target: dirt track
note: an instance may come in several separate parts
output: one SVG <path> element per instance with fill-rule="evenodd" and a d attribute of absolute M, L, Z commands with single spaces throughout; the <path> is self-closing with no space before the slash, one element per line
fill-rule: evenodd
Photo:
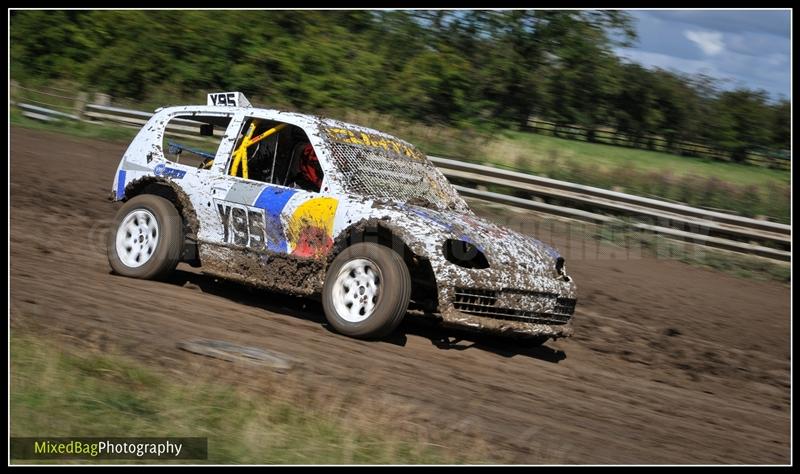
<path fill-rule="evenodd" d="M 115 346 L 140 359 L 181 373 L 196 370 L 198 357 L 176 349 L 176 343 L 194 338 L 209 338 L 264 347 L 291 355 L 304 363 L 296 372 L 310 386 L 347 389 L 364 385 L 374 393 L 389 394 L 429 415 L 418 421 L 433 430 L 476 432 L 493 444 L 502 460 L 518 463 L 789 463 L 790 293 L 786 285 L 746 280 L 668 260 L 568 258 L 568 270 L 577 282 L 579 294 L 574 337 L 531 350 L 483 339 L 446 340 L 448 334 L 411 320 L 388 342 L 363 342 L 339 336 L 326 328 L 320 306 L 315 302 L 256 292 L 219 282 L 183 265 L 171 282 L 138 281 L 110 275 L 102 235 L 117 206 L 107 200 L 115 168 L 126 146 L 11 128 L 11 328 L 24 326 L 96 347 Z M 200 364 L 223 366 L 228 363 L 206 358 Z"/>

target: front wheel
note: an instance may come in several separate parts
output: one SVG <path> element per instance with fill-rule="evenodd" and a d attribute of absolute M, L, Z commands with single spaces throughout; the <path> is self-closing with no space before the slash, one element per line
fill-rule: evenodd
<path fill-rule="evenodd" d="M 145 194 L 134 197 L 126 202 L 118 212 L 108 236 L 107 245 L 108 260 L 115 273 L 125 276 L 144 279 L 162 279 L 175 269 L 181 256 L 183 241 L 183 227 L 181 217 L 172 203 L 160 196 Z"/>
<path fill-rule="evenodd" d="M 402 258 L 390 248 L 372 243 L 357 243 L 343 250 L 333 261 L 327 273 L 322 296 L 323 308 L 328 322 L 339 332 L 345 335 L 358 338 L 378 338 L 388 335 L 399 325 L 405 315 L 409 303 L 411 288 L 411 280 L 408 268 Z"/>

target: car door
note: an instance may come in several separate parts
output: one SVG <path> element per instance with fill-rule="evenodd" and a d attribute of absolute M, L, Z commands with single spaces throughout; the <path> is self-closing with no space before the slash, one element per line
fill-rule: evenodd
<path fill-rule="evenodd" d="M 326 254 L 333 245 L 333 222 L 338 201 L 322 194 L 292 187 L 230 175 L 232 147 L 226 164 L 213 186 L 213 207 L 221 228 L 218 238 L 221 245 L 236 249 L 259 265 L 265 260 L 260 255 L 269 254 L 275 257 L 318 258 Z M 239 126 L 246 125 L 246 117 L 239 117 Z"/>

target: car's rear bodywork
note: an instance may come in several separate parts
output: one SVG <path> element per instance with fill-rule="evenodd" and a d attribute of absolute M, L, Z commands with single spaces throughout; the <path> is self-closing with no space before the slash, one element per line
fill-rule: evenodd
<path fill-rule="evenodd" d="M 476 216 L 435 167 L 413 145 L 381 132 L 320 117 L 255 108 L 206 105 L 160 109 L 139 132 L 121 159 L 113 185 L 113 199 L 122 201 L 155 186 L 168 190 L 185 222 L 187 241 L 186 259 L 201 263 L 204 271 L 265 288 L 307 296 L 321 292 L 327 267 L 336 253 L 356 239 L 373 239 L 402 252 L 420 289 L 411 295 L 426 313 L 434 314 L 446 324 L 509 335 L 562 337 L 572 334 L 571 320 L 576 300 L 575 285 L 566 274 L 561 256 L 553 249 L 535 239 L 494 224 Z M 325 175 L 319 193 L 230 175 L 231 159 L 246 116 L 283 123 L 303 129 L 315 151 Z M 207 170 L 166 160 L 163 148 L 165 126 L 173 117 L 195 116 L 225 124 L 213 162 Z"/>

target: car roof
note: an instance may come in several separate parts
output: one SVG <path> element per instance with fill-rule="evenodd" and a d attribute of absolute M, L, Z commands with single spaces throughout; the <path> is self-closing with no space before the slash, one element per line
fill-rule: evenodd
<path fill-rule="evenodd" d="M 327 128 L 340 128 L 382 136 L 403 142 L 413 146 L 413 144 L 385 132 L 371 128 L 331 118 L 314 115 L 268 108 L 256 107 L 213 106 L 202 104 L 195 105 L 173 106 L 158 108 L 155 112 L 162 112 L 171 113 L 177 111 L 223 113 L 237 113 L 254 114 L 271 120 L 286 121 L 305 128 L 312 128 L 316 130 Z"/>

